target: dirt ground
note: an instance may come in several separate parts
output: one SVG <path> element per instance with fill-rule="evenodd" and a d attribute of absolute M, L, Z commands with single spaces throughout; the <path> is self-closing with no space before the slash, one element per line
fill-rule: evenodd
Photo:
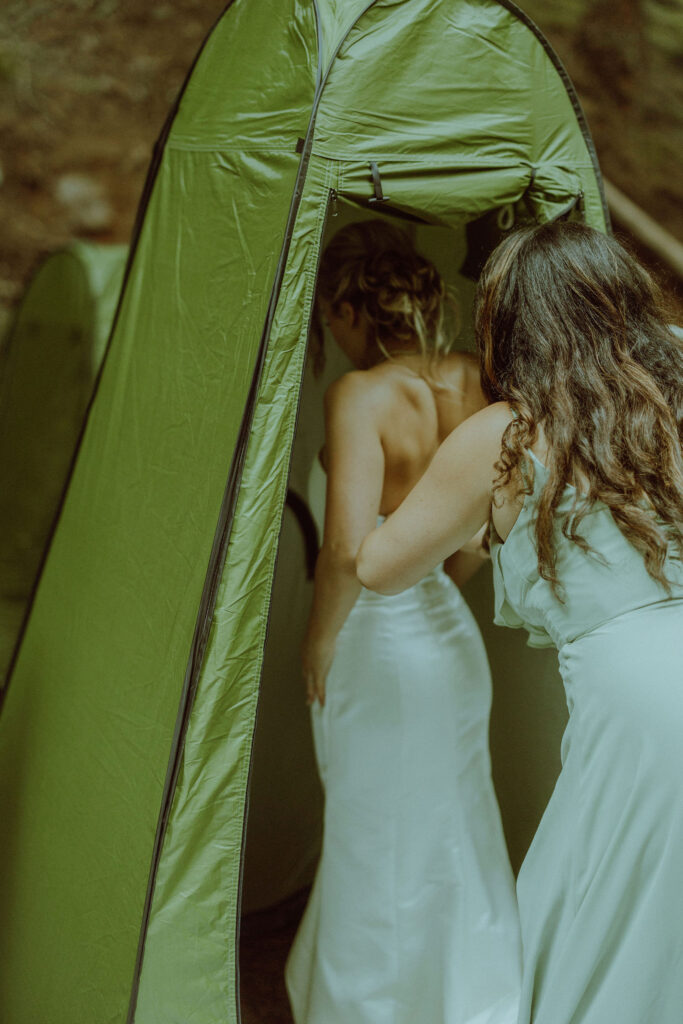
<path fill-rule="evenodd" d="M 146 5 L 136 0 L 2 0 L 0 20 L 0 306 L 11 306 L 18 300 L 27 277 L 42 256 L 75 235 L 106 241 L 128 241 L 152 146 L 201 41 L 224 8 L 226 0 L 176 0 Z M 604 173 L 683 241 L 683 179 L 679 171 L 683 134 L 683 0 L 530 0 L 522 5 L 549 35 L 575 80 L 593 130 Z"/>

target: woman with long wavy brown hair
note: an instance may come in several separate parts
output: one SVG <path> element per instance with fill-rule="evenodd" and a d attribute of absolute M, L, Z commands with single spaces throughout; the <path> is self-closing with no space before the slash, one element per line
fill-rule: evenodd
<path fill-rule="evenodd" d="M 577 223 L 553 223 L 511 234 L 492 255 L 479 282 L 476 312 L 482 383 L 491 405 L 465 422 L 443 444 L 420 482 L 390 519 L 365 539 L 356 566 L 363 584 L 384 593 L 400 592 L 488 523 L 499 624 L 528 629 L 532 645 L 556 645 L 570 713 L 562 747 L 563 769 L 517 881 L 523 940 L 524 978 L 519 1024 L 680 1024 L 683 1001 L 683 492 L 683 351 L 667 323 L 654 283 L 615 240 Z"/>

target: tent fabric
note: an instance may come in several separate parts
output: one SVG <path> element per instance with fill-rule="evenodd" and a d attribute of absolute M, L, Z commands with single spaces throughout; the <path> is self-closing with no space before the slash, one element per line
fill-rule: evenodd
<path fill-rule="evenodd" d="M 105 246 L 76 242 L 50 255 L 39 268 L 27 288 L 0 350 L 0 605 L 3 625 L 0 634 L 0 680 L 4 681 L 67 475 L 108 337 L 121 284 L 127 252 L 126 246 Z"/>
<path fill-rule="evenodd" d="M 206 43 L 185 90 L 147 188 L 144 213 L 103 371 L 8 692 L 1 723 L 2 814 L 11 838 L 2 849 L 0 996 L 9 1024 L 30 1020 L 205 1024 L 238 1020 L 236 949 L 248 777 L 268 614 L 321 242 L 335 193 L 364 207 L 374 190 L 369 164 L 376 163 L 392 208 L 444 226 L 460 224 L 504 203 L 513 204 L 518 218 L 548 218 L 579 202 L 582 217 L 606 229 L 597 165 L 562 76 L 538 37 L 508 5 L 488 0 L 397 0 L 372 3 L 234 0 Z"/>
<path fill-rule="evenodd" d="M 447 224 L 474 217 L 488 210 L 525 197 L 538 219 L 547 219 L 560 211 L 577 194 L 583 191 L 589 220 L 604 224 L 602 202 L 591 153 L 578 129 L 572 101 L 548 55 L 525 24 L 500 5 L 489 3 L 447 4 L 427 0 L 411 4 L 411 16 L 387 18 L 385 4 L 375 4 L 353 28 L 329 74 L 316 122 L 314 153 L 330 160 L 344 162 L 342 191 L 369 196 L 368 162 L 377 161 L 393 206 L 411 206 L 418 198 L 421 214 Z M 357 74 L 362 61 L 365 73 Z"/>

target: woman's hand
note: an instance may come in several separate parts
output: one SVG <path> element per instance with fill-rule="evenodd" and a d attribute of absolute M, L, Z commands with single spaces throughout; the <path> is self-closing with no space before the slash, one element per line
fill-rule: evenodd
<path fill-rule="evenodd" d="M 460 591 L 469 580 L 482 566 L 489 555 L 481 549 L 474 551 L 468 551 L 464 546 L 444 561 L 443 566 L 446 573 Z"/>
<path fill-rule="evenodd" d="M 302 662 L 303 676 L 306 688 L 306 699 L 309 706 L 317 699 L 322 707 L 325 703 L 325 683 L 335 654 L 335 642 L 327 639 L 318 638 L 308 633 L 305 638 L 302 647 Z"/>

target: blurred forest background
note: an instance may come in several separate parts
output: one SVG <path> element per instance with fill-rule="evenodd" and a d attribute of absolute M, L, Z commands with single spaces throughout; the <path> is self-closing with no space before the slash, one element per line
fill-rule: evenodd
<path fill-rule="evenodd" d="M 177 0 L 144 4 L 137 0 L 0 0 L 0 327 L 41 257 L 74 236 L 103 241 L 127 242 L 154 141 L 202 39 L 225 6 L 225 0 Z M 680 168 L 683 137 L 683 0 L 522 0 L 521 6 L 544 30 L 571 74 L 587 114 L 605 176 L 683 242 L 683 175 Z"/>

